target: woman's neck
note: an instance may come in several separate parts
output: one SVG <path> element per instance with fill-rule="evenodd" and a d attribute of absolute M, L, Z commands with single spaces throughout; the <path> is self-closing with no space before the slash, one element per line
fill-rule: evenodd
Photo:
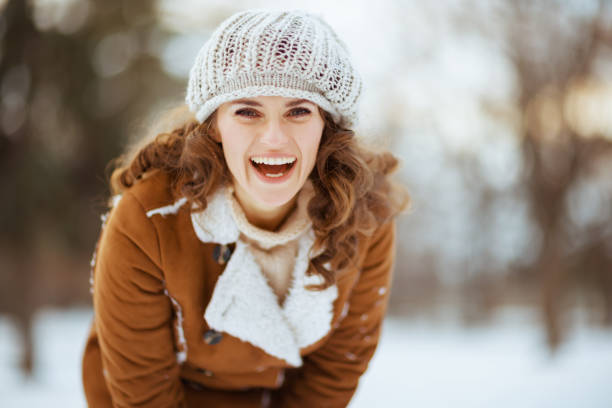
<path fill-rule="evenodd" d="M 239 186 L 235 187 L 234 194 L 238 202 L 242 208 L 247 219 L 252 225 L 265 230 L 276 231 L 282 224 L 295 207 L 296 203 L 297 194 L 288 202 L 278 207 L 267 207 L 259 206 L 251 200 L 245 199 L 244 193 Z"/>

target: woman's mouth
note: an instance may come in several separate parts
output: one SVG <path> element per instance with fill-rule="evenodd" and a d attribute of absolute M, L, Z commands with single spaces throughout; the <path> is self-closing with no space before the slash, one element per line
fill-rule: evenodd
<path fill-rule="evenodd" d="M 287 157 L 275 157 L 255 156 L 250 159 L 251 164 L 261 178 L 265 181 L 272 182 L 276 181 L 280 182 L 287 178 L 294 166 L 297 160 L 295 157 L 285 156 Z"/>

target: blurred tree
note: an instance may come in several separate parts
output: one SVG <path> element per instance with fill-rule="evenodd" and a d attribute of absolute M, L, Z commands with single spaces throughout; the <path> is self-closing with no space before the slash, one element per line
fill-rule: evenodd
<path fill-rule="evenodd" d="M 520 110 L 524 113 L 521 137 L 530 205 L 534 219 L 541 232 L 540 250 L 533 268 L 540 283 L 542 312 L 549 344 L 554 350 L 562 341 L 565 306 L 569 303 L 569 289 L 592 278 L 600 284 L 590 289 L 591 295 L 602 296 L 605 302 L 605 323 L 612 324 L 612 252 L 605 243 L 610 241 L 610 210 L 602 208 L 607 213 L 594 228 L 582 229 L 573 223 L 567 206 L 571 196 L 586 178 L 597 184 L 597 175 L 591 171 L 595 163 L 603 162 L 612 163 L 612 143 L 609 135 L 600 133 L 592 136 L 583 134 L 570 122 L 572 112 L 568 110 L 568 93 L 577 80 L 595 76 L 594 63 L 612 47 L 612 28 L 609 23 L 612 10 L 605 1 L 599 0 L 593 13 L 582 13 L 578 10 L 567 10 L 577 4 L 549 0 L 540 2 L 520 1 L 513 2 L 503 9 L 501 20 L 506 22 L 507 50 L 518 74 Z M 578 205 L 584 206 L 586 200 L 599 198 L 591 196 L 580 196 Z M 571 244 L 577 240 L 584 243 L 577 247 Z M 605 194 L 600 182 L 598 194 Z M 582 111 L 574 114 L 585 115 L 589 113 Z"/>
<path fill-rule="evenodd" d="M 421 271 L 395 275 L 402 294 L 417 299 L 408 288 L 423 284 L 413 276 L 422 275 L 452 275 L 457 292 L 454 299 L 444 294 L 434 298 L 458 303 L 464 323 L 482 322 L 490 316 L 492 309 L 505 304 L 538 305 L 550 350 L 555 350 L 562 340 L 569 310 L 584 300 L 593 307 L 588 312 L 610 326 L 612 322 L 612 201 L 612 116 L 610 112 L 612 73 L 612 3 L 602 0 L 567 2 L 559 0 L 492 2 L 466 0 L 423 6 L 433 18 L 448 18 L 452 27 L 433 31 L 450 31 L 454 35 L 487 40 L 486 45 L 503 50 L 516 78 L 517 99 L 498 102 L 478 94 L 485 111 L 505 124 L 519 139 L 520 150 L 518 180 L 503 188 L 492 186 L 479 163 L 480 155 L 491 154 L 490 160 L 503 156 L 489 150 L 456 153 L 444 145 L 444 168 L 456 174 L 452 185 L 469 191 L 459 208 L 453 207 L 452 217 L 465 216 L 463 237 L 468 244 L 459 248 L 462 256 L 447 263 L 423 262 L 408 249 L 413 243 L 399 243 L 407 249 L 398 253 L 399 263 Z M 521 206 L 529 208 L 528 217 L 533 229 L 520 232 L 529 243 L 523 260 L 505 264 L 493 251 L 496 242 L 486 240 L 504 233 L 494 221 L 497 217 L 512 221 L 512 211 Z M 447 257 L 449 250 L 442 245 L 453 236 L 443 235 L 444 227 L 434 226 L 442 248 L 427 255 L 434 259 Z M 449 60 L 450 71 L 470 71 L 468 65 L 479 62 L 470 59 L 469 50 L 465 59 Z M 404 56 L 398 65 L 419 63 L 413 52 L 398 49 Z M 421 218 L 432 224 L 436 221 L 426 204 L 422 204 Z M 427 43 L 426 60 L 444 46 Z M 451 197 L 446 191 L 428 190 L 431 199 Z M 409 132 L 389 126 L 388 132 L 398 139 Z M 401 43 L 411 44 L 411 31 L 405 30 Z M 493 59 L 485 48 L 480 57 L 492 63 Z M 434 285 L 426 288 L 431 294 L 445 289 Z M 409 17 L 398 7 L 399 21 Z M 491 83 L 489 92 L 495 95 L 497 83 Z M 398 95 L 394 105 L 401 106 L 403 95 Z M 450 41 L 443 34 L 436 38 L 439 42 Z M 445 120 L 445 114 L 426 118 Z M 515 227 L 506 222 L 509 230 L 521 230 L 520 226 Z M 439 171 L 435 180 L 443 186 Z M 489 140 L 499 139 L 498 135 L 491 133 Z"/>
<path fill-rule="evenodd" d="M 30 374 L 33 367 L 31 319 L 35 310 L 44 305 L 63 305 L 89 302 L 89 260 L 100 225 L 98 216 L 104 209 L 108 192 L 104 172 L 109 160 L 119 154 L 128 139 L 128 134 L 139 126 L 132 118 L 143 118 L 152 106 L 181 96 L 184 85 L 181 81 L 171 78 L 161 69 L 158 57 L 153 51 L 169 35 L 157 27 L 153 3 L 147 0 L 65 1 L 61 2 L 10 0 L 5 5 L 0 18 L 1 53 L 0 76 L 0 184 L 9 197 L 0 201 L 0 311 L 15 316 L 24 338 L 23 369 Z"/>

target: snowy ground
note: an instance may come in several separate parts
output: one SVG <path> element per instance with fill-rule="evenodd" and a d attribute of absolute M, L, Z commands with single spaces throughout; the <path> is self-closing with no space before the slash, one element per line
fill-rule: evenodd
<path fill-rule="evenodd" d="M 541 333 L 529 320 L 528 315 L 518 310 L 508 310 L 492 324 L 477 328 L 464 329 L 452 323 L 435 323 L 387 318 L 379 348 L 349 408 L 394 407 L 516 407 L 525 408 L 612 407 L 612 393 L 610 389 L 612 374 L 612 332 L 577 325 L 558 353 L 552 357 L 543 346 Z M 78 310 L 46 310 L 38 314 L 35 321 L 37 368 L 33 380 L 24 380 L 15 368 L 18 359 L 17 334 L 11 321 L 5 317 L 0 317 L 0 407 L 85 407 L 80 378 L 80 361 L 85 335 L 91 316 L 91 309 Z"/>

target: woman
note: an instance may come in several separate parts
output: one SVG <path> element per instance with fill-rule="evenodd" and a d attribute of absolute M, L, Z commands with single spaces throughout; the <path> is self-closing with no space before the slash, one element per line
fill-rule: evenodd
<path fill-rule="evenodd" d="M 346 407 L 377 346 L 389 292 L 395 247 L 395 215 L 408 205 L 408 195 L 386 177 L 398 163 L 389 153 L 375 154 L 358 145 L 352 131 L 362 84 L 343 44 L 328 25 L 318 17 L 302 11 L 247 10 L 231 16 L 221 24 L 201 50 L 190 73 L 186 99 L 191 117 L 170 131 L 144 142 L 111 175 L 112 209 L 103 219 L 102 232 L 92 260 L 92 285 L 94 317 L 83 357 L 83 384 L 89 406 L 220 407 Z"/>

